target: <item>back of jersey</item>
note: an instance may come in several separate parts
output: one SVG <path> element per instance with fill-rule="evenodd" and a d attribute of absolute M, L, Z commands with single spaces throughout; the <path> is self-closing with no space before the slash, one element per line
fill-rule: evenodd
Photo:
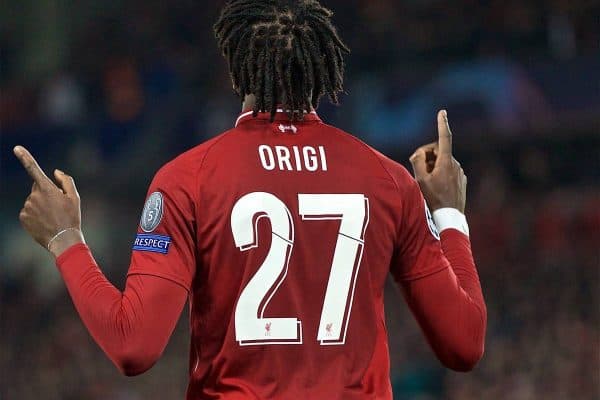
<path fill-rule="evenodd" d="M 191 158 L 199 162 L 196 226 L 197 265 L 192 290 L 192 336 L 191 375 L 188 398 L 260 399 L 340 399 L 391 398 L 388 349 L 383 306 L 384 284 L 391 264 L 400 266 L 394 272 L 399 278 L 412 277 L 428 272 L 403 270 L 404 263 L 393 260 L 394 255 L 403 251 L 397 244 L 408 202 L 412 202 L 409 212 L 422 212 L 420 219 L 426 220 L 420 193 L 405 170 L 351 136 L 323 123 L 315 113 L 307 114 L 303 122 L 290 122 L 285 113 L 279 111 L 273 123 L 268 114 L 242 114 L 234 129 L 191 151 Z"/>

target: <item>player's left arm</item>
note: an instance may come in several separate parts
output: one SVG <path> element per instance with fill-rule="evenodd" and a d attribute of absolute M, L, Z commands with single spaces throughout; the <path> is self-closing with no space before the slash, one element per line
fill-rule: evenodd
<path fill-rule="evenodd" d="M 19 146 L 13 150 L 33 180 L 33 188 L 19 216 L 22 224 L 28 233 L 41 245 L 48 249 L 57 259 L 58 266 L 78 313 L 94 339 L 120 370 L 127 375 L 137 375 L 149 369 L 160 357 L 173 331 L 187 298 L 188 289 L 179 282 L 151 273 L 145 274 L 138 264 L 146 260 L 133 259 L 125 291 L 121 292 L 109 282 L 99 268 L 85 242 L 81 229 L 80 199 L 73 179 L 58 169 L 54 174 L 57 184 L 48 178 L 28 151 Z M 138 272 L 131 273 L 137 266 Z"/>

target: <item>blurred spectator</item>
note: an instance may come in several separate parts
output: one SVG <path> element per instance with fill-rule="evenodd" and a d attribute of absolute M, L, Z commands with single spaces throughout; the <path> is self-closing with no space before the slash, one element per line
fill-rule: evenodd
<path fill-rule="evenodd" d="M 85 100 L 83 90 L 79 83 L 72 77 L 66 74 L 58 74 L 46 82 L 40 93 L 40 108 L 42 116 L 49 125 L 60 127 L 74 127 L 83 121 L 83 117 L 85 113 Z"/>

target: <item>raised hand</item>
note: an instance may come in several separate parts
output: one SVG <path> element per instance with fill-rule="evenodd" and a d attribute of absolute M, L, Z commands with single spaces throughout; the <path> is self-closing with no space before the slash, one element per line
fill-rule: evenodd
<path fill-rule="evenodd" d="M 58 186 L 45 174 L 31 154 L 24 147 L 18 146 L 13 149 L 15 155 L 33 180 L 33 185 L 31 193 L 26 200 L 24 206 L 19 215 L 20 222 L 28 233 L 32 236 L 34 240 L 57 256 L 72 245 L 84 242 L 81 227 L 80 198 L 72 178 L 59 170 L 54 170 L 54 176 Z"/>
<path fill-rule="evenodd" d="M 466 198 L 467 179 L 460 164 L 452 155 L 452 134 L 448 122 L 447 111 L 441 110 L 437 117 L 439 138 L 437 142 L 420 147 L 410 158 L 415 177 L 428 204 L 429 208 L 433 211 L 442 208 L 454 208 L 464 213 Z"/>

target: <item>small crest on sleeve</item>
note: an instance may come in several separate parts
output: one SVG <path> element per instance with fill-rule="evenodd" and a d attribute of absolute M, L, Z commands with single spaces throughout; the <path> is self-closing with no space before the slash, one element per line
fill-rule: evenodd
<path fill-rule="evenodd" d="M 425 203 L 425 211 L 427 223 L 430 231 L 433 236 L 438 240 L 440 240 L 440 234 L 438 229 L 434 221 L 431 213 L 426 202 Z"/>
<path fill-rule="evenodd" d="M 147 233 L 153 232 L 161 222 L 163 214 L 163 197 L 162 193 L 158 192 L 153 192 L 148 198 L 145 204 L 140 222 L 140 226 L 143 231 Z"/>

